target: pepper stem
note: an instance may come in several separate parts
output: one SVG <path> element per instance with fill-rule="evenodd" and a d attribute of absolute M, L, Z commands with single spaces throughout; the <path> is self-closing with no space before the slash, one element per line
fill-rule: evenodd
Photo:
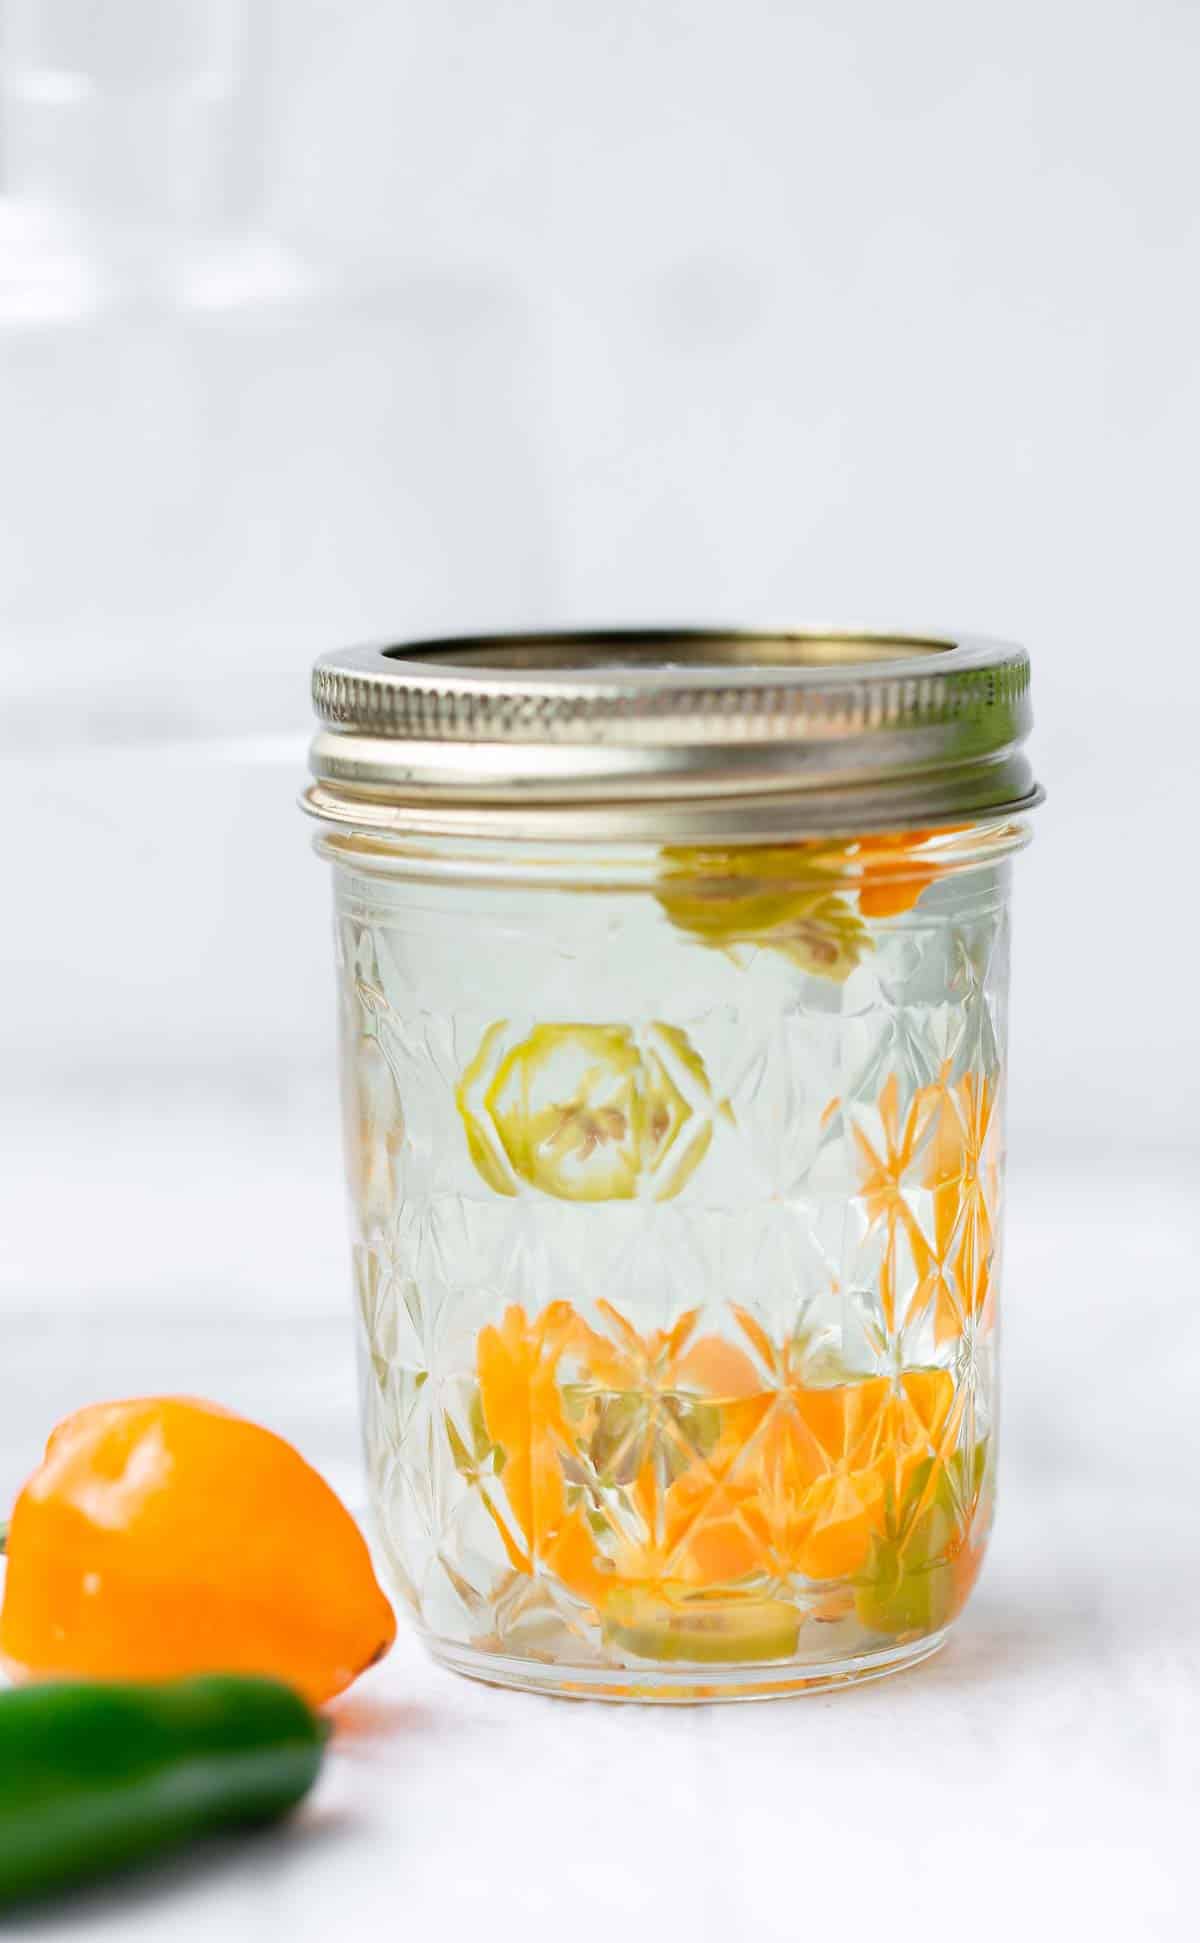
<path fill-rule="evenodd" d="M 5 1555 L 7 1548 L 7 1541 L 9 1529 L 9 1521 L 0 1521 L 0 1556 Z"/>

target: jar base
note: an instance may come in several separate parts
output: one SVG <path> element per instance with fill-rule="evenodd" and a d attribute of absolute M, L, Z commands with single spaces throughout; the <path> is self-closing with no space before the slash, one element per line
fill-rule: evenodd
<path fill-rule="evenodd" d="M 821 1663 L 778 1662 L 718 1669 L 711 1666 L 629 1667 L 568 1666 L 495 1654 L 443 1639 L 427 1638 L 425 1643 L 434 1660 L 445 1669 L 491 1686 L 565 1699 L 637 1704 L 684 1705 L 758 1701 L 817 1693 L 874 1680 L 915 1667 L 938 1652 L 949 1635 L 946 1629 L 909 1642 L 840 1661 Z"/>

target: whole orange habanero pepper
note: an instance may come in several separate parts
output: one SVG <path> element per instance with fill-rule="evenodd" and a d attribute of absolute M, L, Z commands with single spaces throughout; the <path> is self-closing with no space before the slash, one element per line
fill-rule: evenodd
<path fill-rule="evenodd" d="M 283 1439 L 212 1404 L 179 1398 L 153 1398 L 88 1406 L 63 1422 L 51 1435 L 42 1463 L 21 1492 L 9 1522 L 0 1655 L 13 1675 L 147 1680 L 215 1670 L 272 1675 L 319 1705 L 336 1694 L 391 1647 L 396 1625 L 358 1527 L 329 1486 Z"/>

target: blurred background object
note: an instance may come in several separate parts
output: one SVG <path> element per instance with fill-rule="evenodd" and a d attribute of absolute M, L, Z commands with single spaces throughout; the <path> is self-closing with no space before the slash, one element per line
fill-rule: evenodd
<path fill-rule="evenodd" d="M 935 0 L 628 6 L 304 0 L 8 0 L 3 16 L 0 206 L 0 803 L 10 840 L 2 982 L 4 1302 L 43 1342 L 157 1302 L 186 1317 L 299 1314 L 321 1328 L 346 1305 L 325 884 L 298 814 L 313 654 L 354 638 L 550 622 L 809 619 L 977 629 L 1023 639 L 1035 657 L 1036 764 L 1052 799 L 1019 872 L 1012 1207 L 1058 1178 L 1098 1217 L 1138 1178 L 1195 1174 L 1200 1048 L 1183 979 L 1197 927 L 1183 867 L 1200 691 L 1191 598 L 1200 353 L 1194 118 L 1200 12 L 1171 0 L 1017 0 L 1000 15 Z M 1013 1308 L 1055 1291 L 1013 1287 Z"/>

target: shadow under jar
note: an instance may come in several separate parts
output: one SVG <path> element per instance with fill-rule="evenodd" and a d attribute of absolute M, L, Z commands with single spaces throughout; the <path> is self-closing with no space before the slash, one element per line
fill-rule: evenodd
<path fill-rule="evenodd" d="M 335 654 L 318 663 L 310 809 L 334 869 L 346 1136 L 366 1453 L 378 1539 L 394 1584 L 439 1661 L 486 1680 L 554 1694 L 662 1701 L 758 1697 L 829 1686 L 914 1664 L 939 1646 L 977 1578 L 993 1510 L 1010 864 L 1038 795 L 1021 748 L 1029 728 L 1028 657 L 1003 644 L 838 633 L 646 632 L 460 639 Z"/>

